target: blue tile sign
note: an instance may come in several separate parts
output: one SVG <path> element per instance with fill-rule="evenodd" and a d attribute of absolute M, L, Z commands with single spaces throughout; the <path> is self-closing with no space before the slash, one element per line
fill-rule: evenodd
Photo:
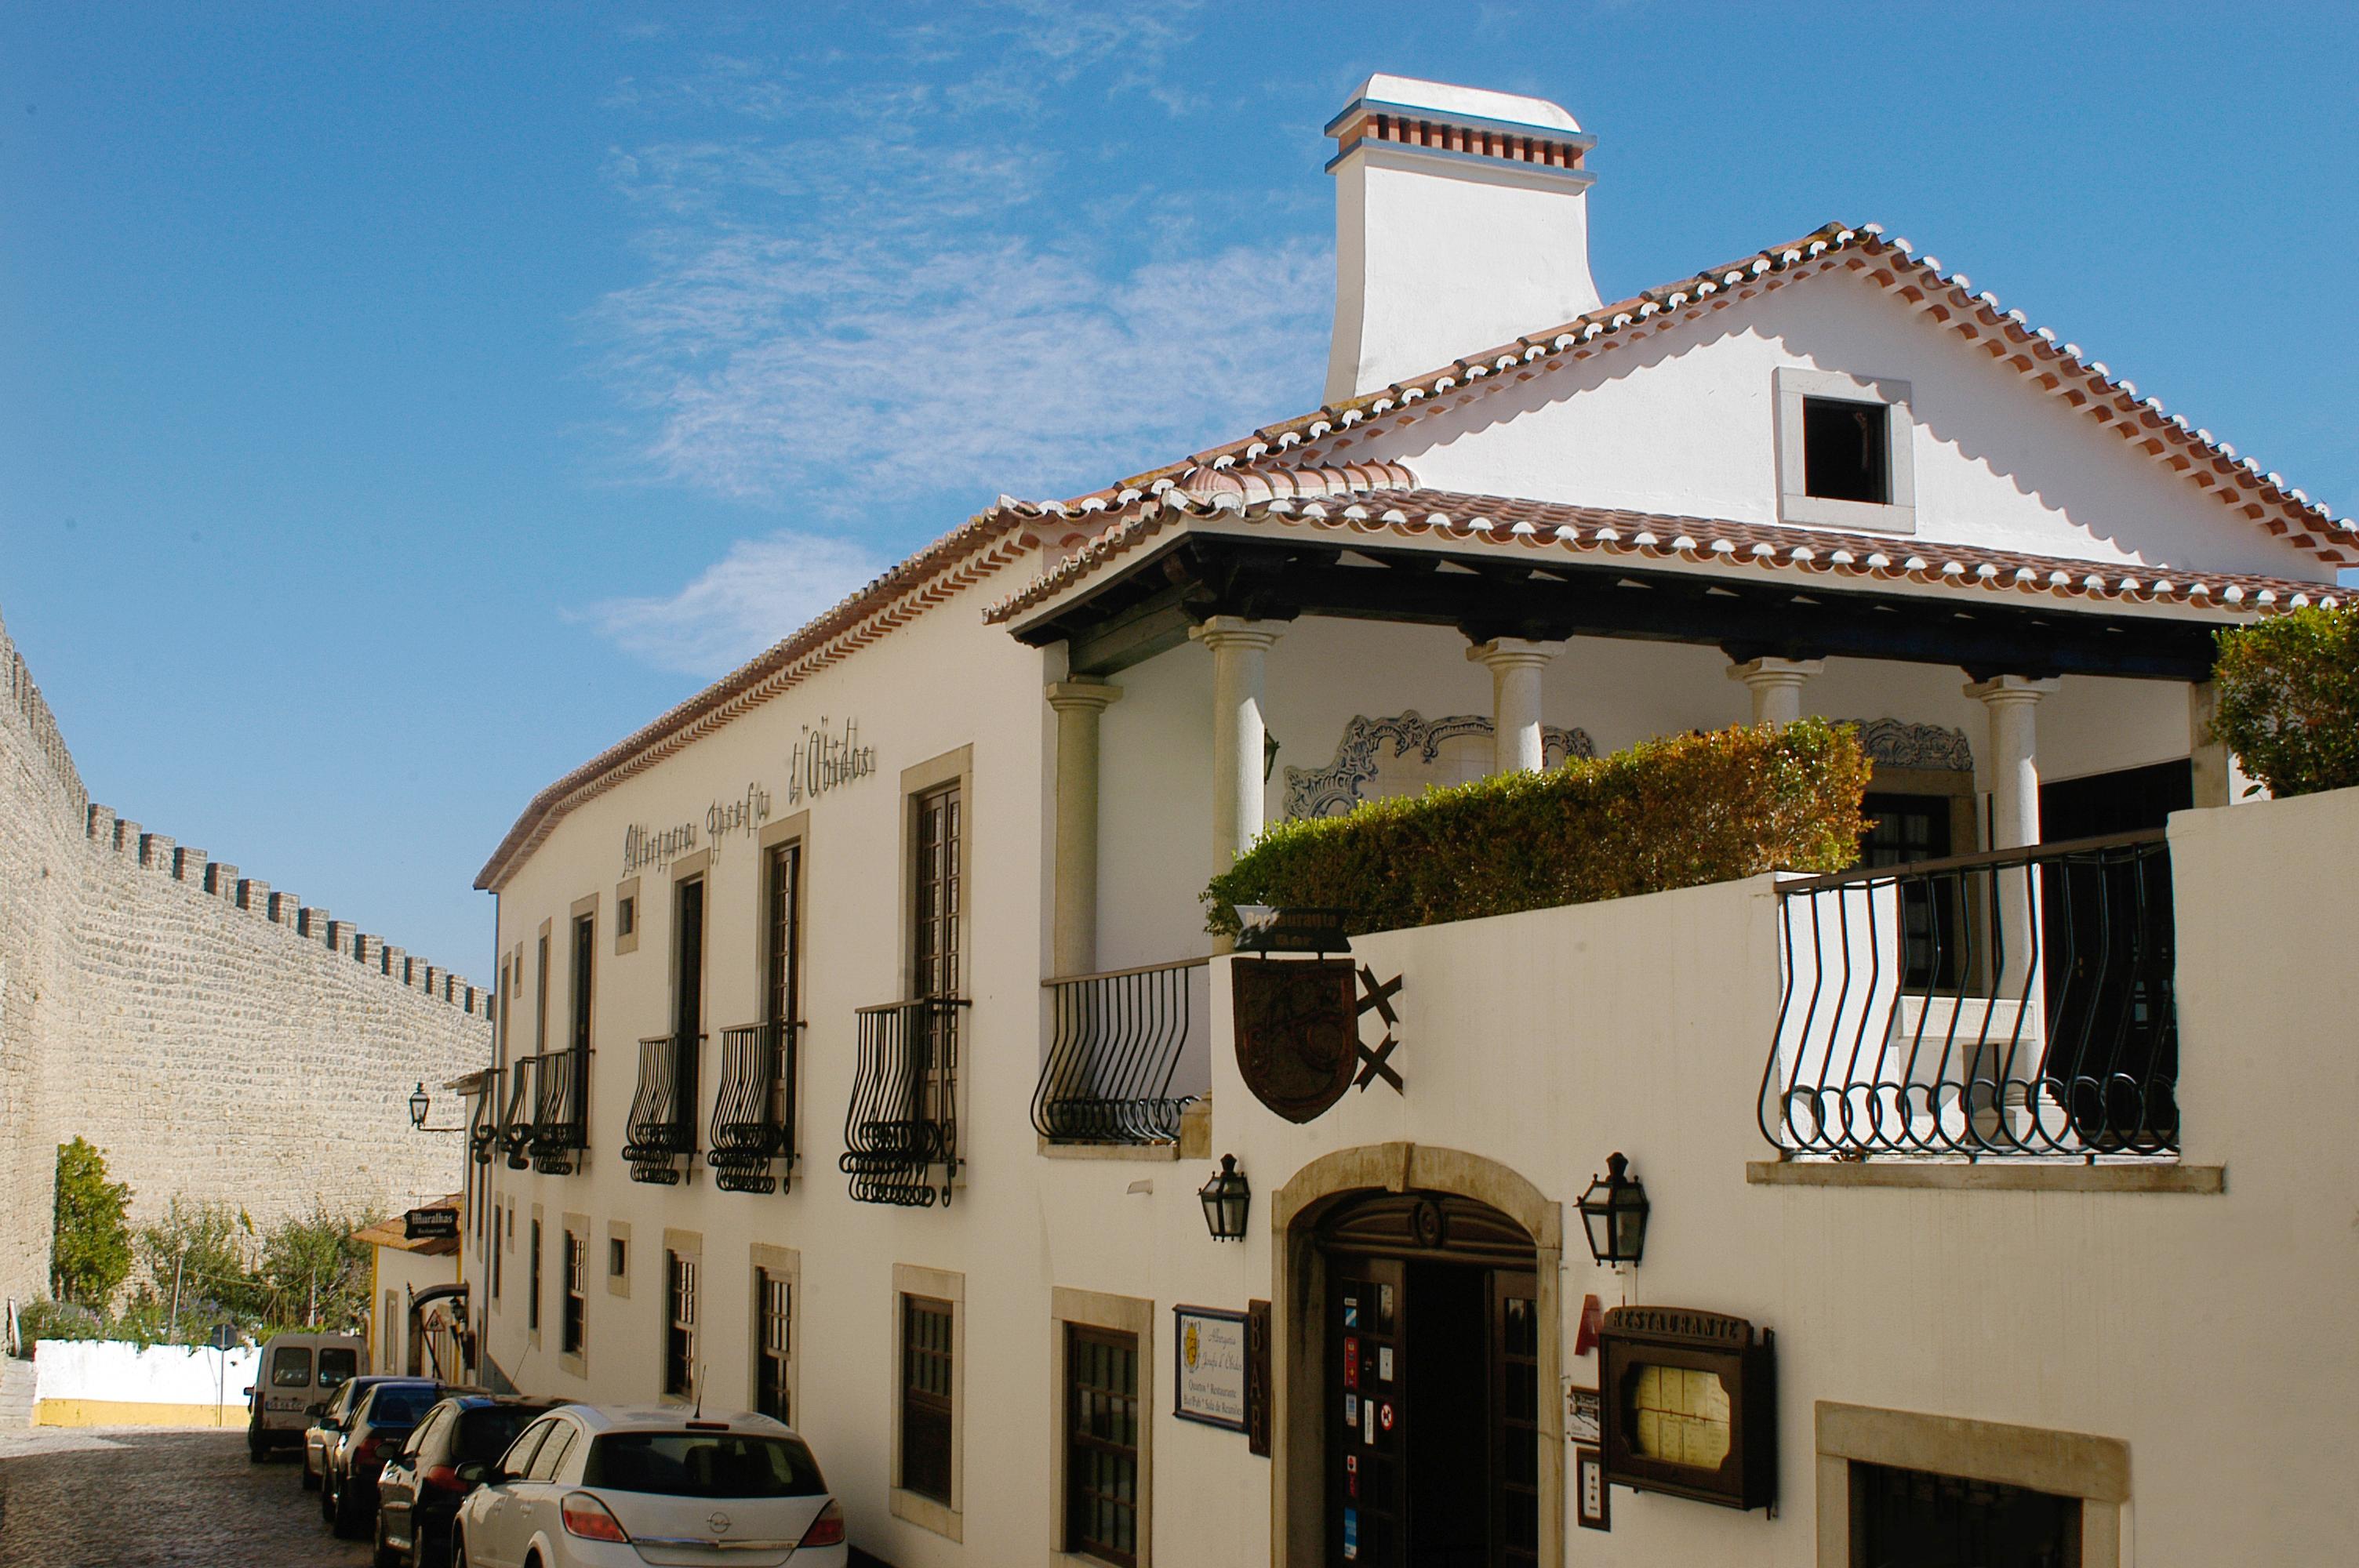
<path fill-rule="evenodd" d="M 1343 1511 L 1343 1557 L 1347 1560 L 1356 1560 L 1358 1553 L 1358 1531 L 1357 1510 L 1347 1507 Z"/>

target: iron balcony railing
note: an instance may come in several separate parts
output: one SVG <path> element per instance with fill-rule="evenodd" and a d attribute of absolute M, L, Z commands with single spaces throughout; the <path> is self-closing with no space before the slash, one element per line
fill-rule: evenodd
<path fill-rule="evenodd" d="M 485 1070 L 481 1088 L 473 1104 L 469 1121 L 468 1142 L 472 1159 L 478 1164 L 489 1164 L 500 1141 L 501 1121 L 501 1098 L 505 1069 L 493 1067 Z"/>
<path fill-rule="evenodd" d="M 795 1021 L 774 1021 L 723 1031 L 720 1076 L 706 1159 L 720 1189 L 765 1194 L 789 1187 L 797 1155 L 797 1044 L 802 1024 Z"/>
<path fill-rule="evenodd" d="M 531 1057 L 517 1058 L 506 1075 L 505 1100 L 495 1137 L 510 1169 L 528 1170 L 535 1101 L 532 1095 L 534 1085 L 529 1066 Z"/>
<path fill-rule="evenodd" d="M 2158 830 L 1790 881 L 1778 889 L 1784 981 L 1777 1036 L 1763 1078 L 1759 1125 L 1786 1155 L 2057 1156 L 2173 1155 L 2180 1150 L 2172 901 L 2168 842 Z"/>
<path fill-rule="evenodd" d="M 704 1034 L 681 1033 L 643 1038 L 639 1043 L 639 1069 L 623 1150 L 632 1180 L 660 1184 L 678 1184 L 696 1150 L 696 1076 Z"/>
<path fill-rule="evenodd" d="M 1052 1006 L 1049 1041 L 1031 1109 L 1032 1123 L 1042 1138 L 1060 1143 L 1159 1144 L 1176 1142 L 1184 1108 L 1209 1094 L 1209 958 L 1045 980 Z"/>
<path fill-rule="evenodd" d="M 918 1207 L 950 1202 L 958 1170 L 957 1075 L 960 1021 L 968 1000 L 938 996 L 858 1010 L 858 1061 L 845 1126 L 845 1152 L 839 1158 L 853 1200 Z"/>
<path fill-rule="evenodd" d="M 590 1051 L 570 1048 L 529 1056 L 519 1065 L 520 1072 L 528 1070 L 532 1085 L 532 1119 L 526 1144 L 534 1167 L 542 1173 L 565 1174 L 573 1172 L 577 1152 L 587 1148 L 587 1093 Z"/>

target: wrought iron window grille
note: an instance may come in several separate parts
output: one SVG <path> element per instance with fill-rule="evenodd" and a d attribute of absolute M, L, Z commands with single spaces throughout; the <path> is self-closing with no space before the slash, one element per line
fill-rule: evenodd
<path fill-rule="evenodd" d="M 1195 993 L 1208 984 L 1209 958 L 1044 980 L 1051 1009 L 1049 1043 L 1031 1108 L 1031 1121 L 1041 1137 L 1056 1143 L 1165 1144 L 1178 1141 L 1184 1109 L 1209 1092 L 1209 1046 L 1202 1031 L 1208 1010 Z"/>
<path fill-rule="evenodd" d="M 1783 998 L 1758 1102 L 1761 1131 L 1786 1157 L 2175 1157 L 2180 1148 L 2174 927 L 2168 840 L 2156 830 L 1788 881 L 1779 888 Z"/>
<path fill-rule="evenodd" d="M 845 1151 L 839 1162 L 853 1200 L 919 1207 L 949 1203 L 960 1167 L 956 1100 L 960 1022 L 967 998 L 930 997 L 858 1010 L 858 1061 L 845 1123 Z"/>
<path fill-rule="evenodd" d="M 574 1171 L 577 1152 L 587 1148 L 586 1098 L 591 1052 L 583 1048 L 570 1048 L 529 1056 L 519 1067 L 530 1069 L 534 1114 L 526 1146 L 534 1167 L 542 1173 L 567 1174 Z"/>
<path fill-rule="evenodd" d="M 722 1059 L 706 1162 L 715 1173 L 715 1185 L 723 1190 L 756 1193 L 789 1190 L 798 1154 L 796 1146 L 799 1021 L 772 1021 L 723 1031 Z"/>
<path fill-rule="evenodd" d="M 477 1164 L 489 1164 L 499 1143 L 501 1131 L 500 1105 L 505 1069 L 494 1067 L 485 1070 L 482 1087 L 473 1103 L 470 1117 L 468 1141 L 471 1158 Z"/>
<path fill-rule="evenodd" d="M 658 1184 L 679 1184 L 696 1152 L 695 1079 L 704 1034 L 682 1033 L 643 1038 L 639 1043 L 639 1073 L 627 1121 L 624 1152 L 632 1180 Z"/>

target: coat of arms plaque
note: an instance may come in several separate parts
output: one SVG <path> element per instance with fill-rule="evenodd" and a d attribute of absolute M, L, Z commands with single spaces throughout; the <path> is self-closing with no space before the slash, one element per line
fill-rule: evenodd
<path fill-rule="evenodd" d="M 1349 958 L 1241 961 L 1231 966 L 1236 1056 L 1245 1086 L 1276 1114 L 1299 1124 L 1310 1121 L 1333 1106 L 1352 1086 L 1360 1052 L 1354 964 Z"/>

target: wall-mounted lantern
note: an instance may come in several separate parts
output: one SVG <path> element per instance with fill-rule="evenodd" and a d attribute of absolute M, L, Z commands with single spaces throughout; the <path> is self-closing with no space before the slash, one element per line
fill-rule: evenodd
<path fill-rule="evenodd" d="M 408 1098 L 408 1107 L 414 1130 L 428 1132 L 446 1132 L 465 1130 L 462 1127 L 429 1127 L 427 1122 L 432 1103 L 420 1080 Z"/>
<path fill-rule="evenodd" d="M 1236 1170 L 1235 1156 L 1223 1154 L 1220 1170 L 1199 1191 L 1209 1232 L 1215 1240 L 1243 1240 L 1245 1237 L 1251 1194 L 1246 1177 Z"/>
<path fill-rule="evenodd" d="M 1595 1261 L 1603 1264 L 1636 1266 L 1642 1258 L 1650 1205 L 1641 1182 L 1626 1174 L 1628 1161 L 1620 1151 L 1609 1155 L 1607 1176 L 1594 1179 L 1577 1203 Z"/>

